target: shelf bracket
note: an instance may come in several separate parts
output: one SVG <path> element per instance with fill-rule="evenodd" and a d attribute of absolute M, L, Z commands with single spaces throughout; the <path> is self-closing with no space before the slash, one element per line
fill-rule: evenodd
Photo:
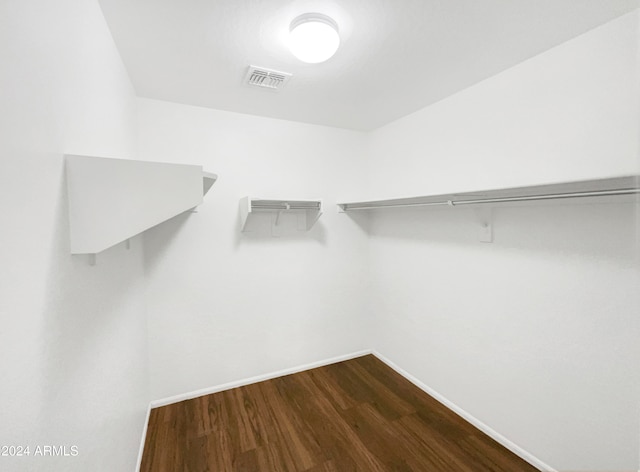
<path fill-rule="evenodd" d="M 492 208 L 488 207 L 480 207 L 476 209 L 477 218 L 480 226 L 478 233 L 479 241 L 486 243 L 493 243 L 493 212 Z"/>
<path fill-rule="evenodd" d="M 277 211 L 271 222 L 271 236 L 274 237 L 280 237 L 282 234 L 283 229 L 282 225 L 278 224 L 280 223 L 280 215 L 283 211 Z"/>

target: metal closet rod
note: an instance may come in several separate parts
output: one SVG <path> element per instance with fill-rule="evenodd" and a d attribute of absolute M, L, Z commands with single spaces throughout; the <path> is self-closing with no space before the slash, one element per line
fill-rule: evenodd
<path fill-rule="evenodd" d="M 283 204 L 279 205 L 251 205 L 252 210 L 277 210 L 281 211 L 294 210 L 320 210 L 320 206 L 303 206 L 292 204 Z"/>
<path fill-rule="evenodd" d="M 636 194 L 640 194 L 640 188 L 630 188 L 628 189 L 607 190 L 563 193 L 532 195 L 507 197 L 485 198 L 469 200 L 448 200 L 436 202 L 422 202 L 399 204 L 389 203 L 372 206 L 358 207 L 354 207 L 350 208 L 351 204 L 345 204 L 345 210 L 364 210 L 388 207 L 403 207 L 432 206 L 447 205 L 451 206 L 466 205 L 489 203 L 501 203 L 525 201 L 576 198 L 606 196 L 612 196 Z"/>
<path fill-rule="evenodd" d="M 577 198 L 603 196 L 612 196 L 634 194 L 640 193 L 640 188 L 632 188 L 628 189 L 608 190 L 577 192 L 563 193 L 536 195 L 493 198 L 470 200 L 452 201 L 452 205 L 459 205 L 500 202 L 515 202 L 520 201 L 543 200 L 556 199 Z"/>

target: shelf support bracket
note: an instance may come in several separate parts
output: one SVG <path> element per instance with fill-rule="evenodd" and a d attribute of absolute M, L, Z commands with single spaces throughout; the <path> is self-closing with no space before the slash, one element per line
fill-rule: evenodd
<path fill-rule="evenodd" d="M 289 203 L 285 203 L 285 209 L 277 211 L 275 220 L 275 224 L 276 226 L 279 225 L 280 219 L 283 211 L 287 211 L 290 210 L 291 207 Z"/>
<path fill-rule="evenodd" d="M 476 212 L 478 220 L 480 227 L 478 233 L 479 241 L 486 243 L 493 243 L 493 209 L 490 207 L 480 207 L 476 208 Z"/>

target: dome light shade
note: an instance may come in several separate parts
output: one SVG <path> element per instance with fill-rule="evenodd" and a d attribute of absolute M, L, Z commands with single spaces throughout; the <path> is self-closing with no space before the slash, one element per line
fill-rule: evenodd
<path fill-rule="evenodd" d="M 338 26 L 330 17 L 317 13 L 308 13 L 298 17 L 292 22 L 290 27 L 289 46 L 292 53 L 299 59 L 304 62 L 311 63 L 319 63 L 325 61 L 334 55 L 340 44 L 340 38 L 338 32 Z"/>

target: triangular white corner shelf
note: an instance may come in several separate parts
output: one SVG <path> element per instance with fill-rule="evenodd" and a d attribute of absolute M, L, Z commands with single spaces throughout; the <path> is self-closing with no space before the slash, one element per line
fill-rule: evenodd
<path fill-rule="evenodd" d="M 71 254 L 95 254 L 138 234 L 202 203 L 203 197 L 217 179 L 217 175 L 203 172 L 201 166 L 75 155 L 65 155 L 69 208 Z"/>
<path fill-rule="evenodd" d="M 253 214 L 257 212 L 270 212 L 274 213 L 285 212 L 296 212 L 303 213 L 305 217 L 303 227 L 308 231 L 313 227 L 322 214 L 322 200 L 300 200 L 264 199 L 252 198 L 247 196 L 240 200 L 240 210 L 242 229 L 243 233 L 248 230 L 248 222 Z"/>

